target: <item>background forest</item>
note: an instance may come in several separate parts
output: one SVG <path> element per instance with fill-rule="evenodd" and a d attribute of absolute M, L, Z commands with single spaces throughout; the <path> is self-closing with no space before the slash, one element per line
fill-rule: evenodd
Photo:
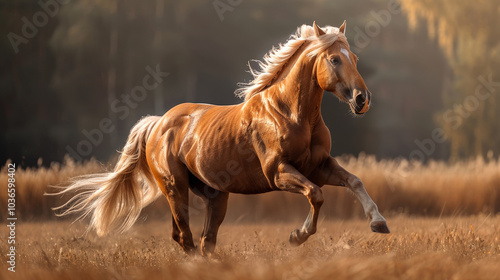
<path fill-rule="evenodd" d="M 479 155 L 497 158 L 500 151 L 499 108 L 500 64 L 500 7 L 495 0 L 466 1 L 428 0 L 374 0 L 370 1 L 316 0 L 305 1 L 223 0 L 206 1 L 196 0 L 175 1 L 157 0 L 138 1 L 128 0 L 40 0 L 0 0 L 0 62 L 0 161 L 4 163 L 10 159 L 22 166 L 47 165 L 54 161 L 61 162 L 66 153 L 78 160 L 94 158 L 106 162 L 122 148 L 131 127 L 145 114 L 160 115 L 181 102 L 202 102 L 220 104 L 234 104 L 242 101 L 233 95 L 238 83 L 250 80 L 247 61 L 260 58 L 274 46 L 285 42 L 300 24 L 339 25 L 347 19 L 347 34 L 352 50 L 360 56 L 359 69 L 374 97 L 374 106 L 364 118 L 353 118 L 346 107 L 330 94 L 325 94 L 323 102 L 323 116 L 332 133 L 333 155 L 368 153 L 380 158 L 431 159 L 461 159 Z"/>

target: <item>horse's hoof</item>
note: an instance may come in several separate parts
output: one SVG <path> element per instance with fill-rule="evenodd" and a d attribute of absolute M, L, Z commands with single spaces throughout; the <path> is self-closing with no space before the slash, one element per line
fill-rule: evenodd
<path fill-rule="evenodd" d="M 391 232 L 390 231 L 386 223 L 386 221 L 375 221 L 370 223 L 371 230 L 374 232 L 387 234 Z"/>
<path fill-rule="evenodd" d="M 299 237 L 300 231 L 297 229 L 290 233 L 289 242 L 292 246 L 297 246 L 301 245 L 304 241 L 302 241 Z"/>

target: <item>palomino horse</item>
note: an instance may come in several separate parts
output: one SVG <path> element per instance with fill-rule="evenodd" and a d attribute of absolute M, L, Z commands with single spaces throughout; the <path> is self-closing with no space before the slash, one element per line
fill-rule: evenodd
<path fill-rule="evenodd" d="M 255 79 L 236 92 L 246 99 L 242 104 L 228 106 L 218 106 L 202 104 L 181 104 L 168 111 L 165 115 L 145 117 L 134 126 L 113 172 L 80 177 L 60 193 L 81 191 L 65 204 L 55 209 L 64 210 L 60 215 L 76 212 L 83 213 L 81 217 L 92 215 L 89 228 L 95 228 L 100 236 L 112 230 L 128 230 L 139 216 L 141 209 L 158 197 L 160 189 L 169 201 L 172 215 L 172 237 L 187 252 L 195 251 L 195 247 L 189 225 L 189 189 L 206 201 L 207 213 L 201 240 L 201 253 L 206 256 L 214 252 L 218 230 L 225 216 L 229 193 L 253 194 L 279 190 L 303 194 L 309 200 L 311 207 L 309 214 L 302 227 L 291 232 L 289 240 L 292 245 L 300 245 L 316 232 L 317 220 L 323 197 L 321 187 L 325 185 L 344 186 L 351 190 L 360 201 L 367 216 L 371 219 L 370 225 L 373 232 L 390 233 L 385 220 L 368 194 L 359 178 L 342 168 L 330 154 L 331 142 L 330 133 L 324 122 L 320 111 L 323 92 L 328 90 L 347 103 L 354 114 L 363 115 L 370 107 L 371 95 L 357 69 L 357 57 L 350 50 L 345 34 L 345 21 L 340 28 L 303 25 L 285 44 L 271 50 L 260 64 L 261 70 L 257 72 L 251 71 Z"/>

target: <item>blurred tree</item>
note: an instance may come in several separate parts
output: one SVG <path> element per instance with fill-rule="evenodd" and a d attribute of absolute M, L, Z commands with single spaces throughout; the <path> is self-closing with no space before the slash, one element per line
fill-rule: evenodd
<path fill-rule="evenodd" d="M 233 95 L 238 82 L 249 81 L 247 62 L 252 59 L 261 59 L 272 47 L 284 42 L 302 23 L 310 24 L 315 20 L 321 25 L 339 25 L 347 19 L 347 36 L 353 49 L 360 57 L 359 70 L 374 95 L 373 107 L 365 118 L 353 118 L 347 107 L 330 94 L 325 94 L 322 107 L 324 118 L 332 132 L 333 154 L 368 152 L 381 157 L 392 157 L 407 153 L 415 148 L 414 139 L 427 135 L 434 125 L 431 115 L 443 106 L 434 97 L 440 94 L 444 69 L 443 57 L 435 43 L 427 39 L 427 34 L 408 32 L 405 18 L 399 13 L 394 14 L 387 25 L 380 25 L 377 34 L 370 35 L 368 45 L 358 47 L 355 39 L 377 20 L 374 14 L 380 11 L 387 11 L 391 0 L 334 0 L 220 1 L 233 5 L 221 18 L 211 1 L 193 0 L 178 1 L 164 0 L 76 0 L 60 6 L 58 10 L 28 43 L 19 45 L 19 53 L 15 54 L 7 37 L 3 35 L 0 47 L 2 52 L 0 86 L 1 125 L 0 160 L 4 162 L 8 158 L 30 165 L 36 165 L 38 158 L 43 156 L 45 164 L 62 160 L 69 147 L 75 151 L 81 141 L 89 141 L 84 133 L 99 129 L 100 120 L 110 118 L 116 129 L 111 133 L 103 133 L 102 142 L 92 145 L 90 153 L 80 156 L 84 159 L 94 157 L 105 162 L 122 147 L 133 124 L 146 114 L 160 115 L 181 102 L 200 102 L 224 105 L 242 102 Z M 0 30 L 5 34 L 22 31 L 23 16 L 31 20 L 35 14 L 43 10 L 36 1 L 20 0 L 0 0 Z M 112 104 L 117 100 L 123 103 L 134 87 L 142 85 L 143 79 L 148 73 L 146 67 L 156 68 L 157 64 L 160 70 L 171 73 L 159 86 L 147 92 L 146 98 L 129 109 L 127 114 L 113 110 Z"/>
<path fill-rule="evenodd" d="M 446 57 L 449 64 L 453 70 L 454 79 L 448 90 L 444 93 L 443 98 L 446 108 L 437 115 L 438 122 L 442 125 L 451 142 L 451 159 L 480 155 L 484 156 L 488 151 L 500 153 L 500 132 L 498 120 L 500 116 L 499 110 L 500 100 L 496 95 L 500 89 L 500 7 L 497 0 L 463 1 L 433 0 L 401 0 L 403 9 L 407 16 L 410 27 L 414 30 L 423 20 L 427 25 L 429 38 L 436 38 Z"/>
<path fill-rule="evenodd" d="M 36 165 L 39 157 L 50 158 L 53 152 L 59 146 L 61 139 L 58 134 L 61 127 L 57 125 L 57 120 L 60 116 L 61 103 L 54 91 L 50 87 L 50 82 L 54 68 L 54 58 L 55 54 L 46 47 L 46 43 L 53 33 L 58 24 L 58 19 L 47 16 L 46 22 L 43 15 L 37 19 L 37 25 L 34 24 L 33 15 L 41 10 L 37 1 L 17 0 L 0 0 L 0 49 L 0 119 L 0 158 L 3 165 L 8 158 L 15 159 L 18 164 L 25 162 L 30 165 Z M 10 40 L 11 36 L 21 37 L 22 43 L 17 44 Z"/>

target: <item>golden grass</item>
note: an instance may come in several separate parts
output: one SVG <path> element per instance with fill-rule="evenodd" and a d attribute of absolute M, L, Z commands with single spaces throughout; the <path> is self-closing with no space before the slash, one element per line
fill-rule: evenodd
<path fill-rule="evenodd" d="M 480 215 L 468 217 L 430 218 L 411 218 L 401 215 L 388 219 L 393 233 L 386 235 L 371 233 L 366 220 L 352 219 L 344 221 L 320 221 L 318 232 L 299 248 L 288 245 L 288 233 L 300 223 L 272 223 L 256 224 L 224 223 L 221 228 L 215 257 L 207 258 L 187 256 L 170 237 L 170 222 L 152 221 L 140 222 L 127 233 L 100 238 L 93 233 L 82 237 L 86 224 L 78 223 L 72 225 L 68 222 L 20 223 L 17 229 L 18 255 L 17 273 L 7 271 L 5 253 L 0 258 L 0 279 L 7 279 L 232 279 L 435 279 L 497 279 L 500 272 L 500 216 L 490 216 Z M 1 252 L 7 252 L 6 242 L 0 242 Z M 198 237 L 202 228 L 196 225 L 193 232 Z M 5 227 L 1 227 L 2 237 L 6 232 Z"/>
<path fill-rule="evenodd" d="M 309 206 L 306 199 L 299 195 L 277 192 L 258 195 L 231 195 L 227 217 L 220 230 L 215 258 L 188 257 L 170 237 L 170 218 L 168 202 L 163 197 L 144 210 L 140 220 L 128 233 L 99 238 L 93 231 L 84 237 L 86 222 L 71 223 L 67 220 L 55 220 L 50 207 L 63 203 L 68 197 L 61 198 L 44 196 L 49 186 L 63 184 L 74 176 L 104 171 L 106 167 L 94 160 L 79 165 L 68 158 L 63 165 L 54 164 L 49 168 L 16 169 L 16 214 L 18 218 L 16 230 L 17 262 L 16 273 L 7 271 L 6 254 L 9 246 L 5 240 L 0 241 L 0 279 L 177 279 L 308 279 L 319 278 L 342 279 L 496 279 L 500 272 L 500 163 L 496 160 L 476 160 L 451 164 L 442 162 L 431 162 L 425 165 L 411 165 L 407 162 L 394 160 L 377 160 L 371 156 L 338 158 L 343 166 L 361 178 L 373 199 L 387 218 L 392 233 L 388 235 L 371 233 L 367 219 L 358 219 L 364 215 L 361 206 L 345 188 L 327 186 L 323 188 L 325 200 L 320 217 L 318 232 L 297 249 L 287 244 L 290 231 L 300 226 L 307 215 Z M 205 207 L 199 198 L 193 196 L 189 205 L 194 236 L 200 236 Z M 7 191 L 0 192 L 0 209 L 7 209 Z M 5 166 L 0 173 L 0 183 L 6 186 L 7 176 Z M 6 225 L 0 227 L 0 236 L 8 236 Z M 7 211 L 0 211 L 1 220 L 5 221 Z"/>
<path fill-rule="evenodd" d="M 363 181 L 369 193 L 377 204 L 383 214 L 402 214 L 432 216 L 450 216 L 480 214 L 494 214 L 500 212 L 500 161 L 491 159 L 486 161 L 480 158 L 474 160 L 452 164 L 443 162 L 431 162 L 425 165 L 411 165 L 407 161 L 389 160 L 377 160 L 372 156 L 361 155 L 357 157 L 347 156 L 338 159 L 346 169 L 359 176 Z M 94 160 L 81 164 L 66 158 L 65 164 L 54 164 L 49 168 L 41 167 L 16 170 L 17 217 L 24 220 L 55 219 L 50 207 L 58 205 L 70 197 L 59 198 L 42 195 L 46 192 L 51 192 L 47 186 L 65 184 L 70 177 L 113 169 L 111 164 L 104 166 Z M 309 207 L 306 199 L 299 195 L 281 192 L 274 192 L 260 195 L 231 195 L 227 220 L 232 221 L 260 222 L 267 221 L 289 221 L 297 216 L 304 218 Z M 364 217 L 361 206 L 346 188 L 326 186 L 323 189 L 325 200 L 321 215 L 330 218 L 341 218 Z M 164 197 L 143 210 L 142 218 L 169 217 L 169 205 Z M 194 219 L 203 219 L 204 206 L 200 198 L 192 197 L 189 206 Z M 5 186 L 8 179 L 5 166 L 0 171 L 0 184 Z M 6 209 L 7 192 L 0 193 L 0 209 Z M 8 211 L 0 211 L 0 218 L 5 219 Z"/>
<path fill-rule="evenodd" d="M 44 196 L 44 192 L 50 192 L 50 185 L 57 185 L 66 183 L 71 178 L 76 176 L 98 172 L 102 172 L 104 169 L 103 165 L 94 160 L 82 163 L 78 163 L 67 156 L 63 164 L 55 163 L 49 168 L 44 167 L 23 169 L 16 166 L 15 178 L 16 192 L 16 216 L 21 219 L 46 218 L 54 217 L 51 207 L 60 203 L 60 199 L 55 197 Z M 8 162 L 2 168 L 0 172 L 0 182 L 1 186 L 6 186 L 8 177 L 7 170 Z M 7 209 L 7 191 L 0 192 L 0 209 Z M 7 216 L 7 211 L 1 211 L 0 217 L 3 221 Z M 6 190 L 6 187 L 1 189 Z"/>

